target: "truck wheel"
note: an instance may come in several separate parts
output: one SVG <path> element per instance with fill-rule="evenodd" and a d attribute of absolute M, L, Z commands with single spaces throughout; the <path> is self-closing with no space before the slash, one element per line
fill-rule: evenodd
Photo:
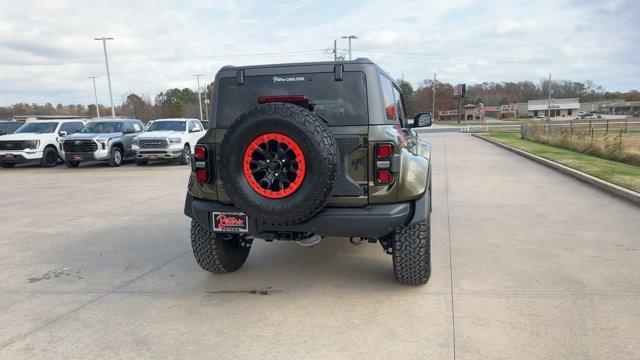
<path fill-rule="evenodd" d="M 396 279 L 399 283 L 410 285 L 415 285 L 426 284 L 430 278 L 431 272 L 430 239 L 430 225 L 428 219 L 427 221 L 406 226 L 403 226 L 396 230 L 393 241 L 393 254 L 392 252 L 394 272 Z"/>
<path fill-rule="evenodd" d="M 65 161 L 65 165 L 69 168 L 77 168 L 79 166 L 79 162 L 77 161 Z"/>
<path fill-rule="evenodd" d="M 276 225 L 296 224 L 305 221 L 323 208 L 331 195 L 336 184 L 340 165 L 339 152 L 337 144 L 326 124 L 320 117 L 305 108 L 290 103 L 272 103 L 257 106 L 240 115 L 228 129 L 221 144 L 219 158 L 220 175 L 227 193 L 237 207 L 254 219 Z"/>
<path fill-rule="evenodd" d="M 148 160 L 137 160 L 135 161 L 136 165 L 141 166 L 146 166 L 148 164 Z"/>
<path fill-rule="evenodd" d="M 189 145 L 185 145 L 181 153 L 179 160 L 179 164 L 182 165 L 189 165 L 190 163 L 191 155 L 191 151 Z"/>
<path fill-rule="evenodd" d="M 119 147 L 115 146 L 111 148 L 110 155 L 108 162 L 110 167 L 118 167 L 122 164 L 122 160 L 123 154 L 122 156 L 122 151 Z"/>
<path fill-rule="evenodd" d="M 225 234 L 215 233 L 203 226 L 199 224 L 196 220 L 192 220 L 191 227 L 191 241 L 194 257 L 201 268 L 207 271 L 219 274 L 233 272 L 239 269 L 244 263 L 250 251 L 252 239 L 247 239 L 244 235 L 236 234 Z"/>
<path fill-rule="evenodd" d="M 55 167 L 59 159 L 57 151 L 55 148 L 47 147 L 43 150 L 43 156 L 41 160 L 40 165 L 42 167 Z"/>
<path fill-rule="evenodd" d="M 0 167 L 3 168 L 14 168 L 16 164 L 12 163 L 0 163 Z"/>

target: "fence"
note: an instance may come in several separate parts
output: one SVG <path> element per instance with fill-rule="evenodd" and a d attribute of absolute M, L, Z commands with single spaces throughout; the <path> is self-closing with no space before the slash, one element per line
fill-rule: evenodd
<path fill-rule="evenodd" d="M 615 161 L 627 163 L 640 166 L 640 121 L 634 120 L 594 120 L 592 121 L 573 121 L 565 123 L 552 123 L 542 124 L 526 123 L 522 125 L 521 130 L 522 138 L 584 153 Z"/>

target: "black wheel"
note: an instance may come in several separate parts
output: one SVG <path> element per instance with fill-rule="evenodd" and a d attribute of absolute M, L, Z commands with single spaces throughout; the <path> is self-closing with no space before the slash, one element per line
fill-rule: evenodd
<path fill-rule="evenodd" d="M 77 168 L 79 166 L 79 162 L 77 161 L 65 161 L 65 165 L 69 168 Z"/>
<path fill-rule="evenodd" d="M 185 145 L 181 153 L 179 160 L 179 164 L 182 165 L 189 165 L 191 161 L 191 151 L 189 145 Z"/>
<path fill-rule="evenodd" d="M 119 147 L 115 146 L 111 148 L 109 160 L 109 166 L 112 167 L 118 167 L 122 164 L 123 156 L 122 150 Z"/>
<path fill-rule="evenodd" d="M 336 184 L 340 163 L 338 147 L 325 122 L 315 114 L 299 106 L 286 103 L 272 103 L 257 106 L 240 115 L 226 133 L 221 146 L 225 151 L 225 155 L 219 158 L 220 175 L 228 194 L 236 206 L 250 216 L 258 220 L 278 225 L 301 223 L 315 214 L 324 207 Z"/>
<path fill-rule="evenodd" d="M 148 160 L 137 160 L 135 161 L 136 165 L 141 166 L 146 166 L 148 164 Z"/>
<path fill-rule="evenodd" d="M 392 251 L 394 273 L 397 281 L 403 284 L 414 285 L 426 284 L 430 278 L 431 272 L 430 239 L 430 225 L 428 219 L 426 222 L 418 223 L 411 225 L 403 226 L 396 230 L 393 240 L 393 253 Z"/>
<path fill-rule="evenodd" d="M 232 272 L 238 270 L 244 263 L 250 251 L 252 240 L 247 238 L 243 235 L 237 234 L 226 234 L 214 233 L 207 228 L 199 224 L 196 220 L 192 220 L 191 227 L 191 240 L 193 253 L 197 262 L 201 268 L 207 271 L 220 274 Z"/>
<path fill-rule="evenodd" d="M 0 163 L 0 167 L 3 168 L 14 168 L 16 164 L 12 163 Z"/>
<path fill-rule="evenodd" d="M 43 152 L 43 156 L 40 163 L 40 166 L 45 167 L 53 167 L 57 165 L 59 159 L 58 154 L 56 149 L 51 147 L 46 147 Z"/>

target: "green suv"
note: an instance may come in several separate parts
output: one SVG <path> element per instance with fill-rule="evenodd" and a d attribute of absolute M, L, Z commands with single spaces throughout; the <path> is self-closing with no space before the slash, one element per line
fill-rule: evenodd
<path fill-rule="evenodd" d="M 191 218 L 191 241 L 196 260 L 203 269 L 215 273 L 233 272 L 242 266 L 249 253 L 254 239 L 295 241 L 302 245 L 311 245 L 326 237 L 349 237 L 352 242 L 379 242 L 385 252 L 392 255 L 395 278 L 403 284 L 425 284 L 430 278 L 431 145 L 421 141 L 412 127 L 431 126 L 431 114 L 426 112 L 407 118 L 400 90 L 389 75 L 367 58 L 353 61 L 286 64 L 223 68 L 216 74 L 209 131 L 195 145 L 184 213 Z"/>

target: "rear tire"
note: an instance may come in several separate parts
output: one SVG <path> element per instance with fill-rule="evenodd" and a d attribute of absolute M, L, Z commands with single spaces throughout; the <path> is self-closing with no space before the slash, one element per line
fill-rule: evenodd
<path fill-rule="evenodd" d="M 14 168 L 16 164 L 12 163 L 0 163 L 0 167 L 3 168 Z"/>
<path fill-rule="evenodd" d="M 189 145 L 185 145 L 180 156 L 179 160 L 179 164 L 182 165 L 189 165 L 191 160 L 191 151 Z"/>
<path fill-rule="evenodd" d="M 406 226 L 403 226 L 396 230 L 393 241 L 393 266 L 396 279 L 400 284 L 415 285 L 426 284 L 429 280 L 431 273 L 430 232 L 430 224 L 428 218 L 426 221 Z"/>
<path fill-rule="evenodd" d="M 244 264 L 250 251 L 252 239 L 247 239 L 245 235 L 235 234 L 226 234 L 214 233 L 207 228 L 199 224 L 196 220 L 192 220 L 191 227 L 191 241 L 193 253 L 198 264 L 203 270 L 218 274 L 222 274 L 236 271 Z"/>
<path fill-rule="evenodd" d="M 40 162 L 40 166 L 43 167 L 54 167 L 56 166 L 59 159 L 58 154 L 56 149 L 51 147 L 46 147 L 43 151 L 43 156 Z"/>
<path fill-rule="evenodd" d="M 69 168 L 77 168 L 79 166 L 79 162 L 77 161 L 65 161 L 65 165 Z"/>
<path fill-rule="evenodd" d="M 122 163 L 123 155 L 122 151 L 119 147 L 115 146 L 111 148 L 110 155 L 108 162 L 110 167 L 119 167 Z"/>

